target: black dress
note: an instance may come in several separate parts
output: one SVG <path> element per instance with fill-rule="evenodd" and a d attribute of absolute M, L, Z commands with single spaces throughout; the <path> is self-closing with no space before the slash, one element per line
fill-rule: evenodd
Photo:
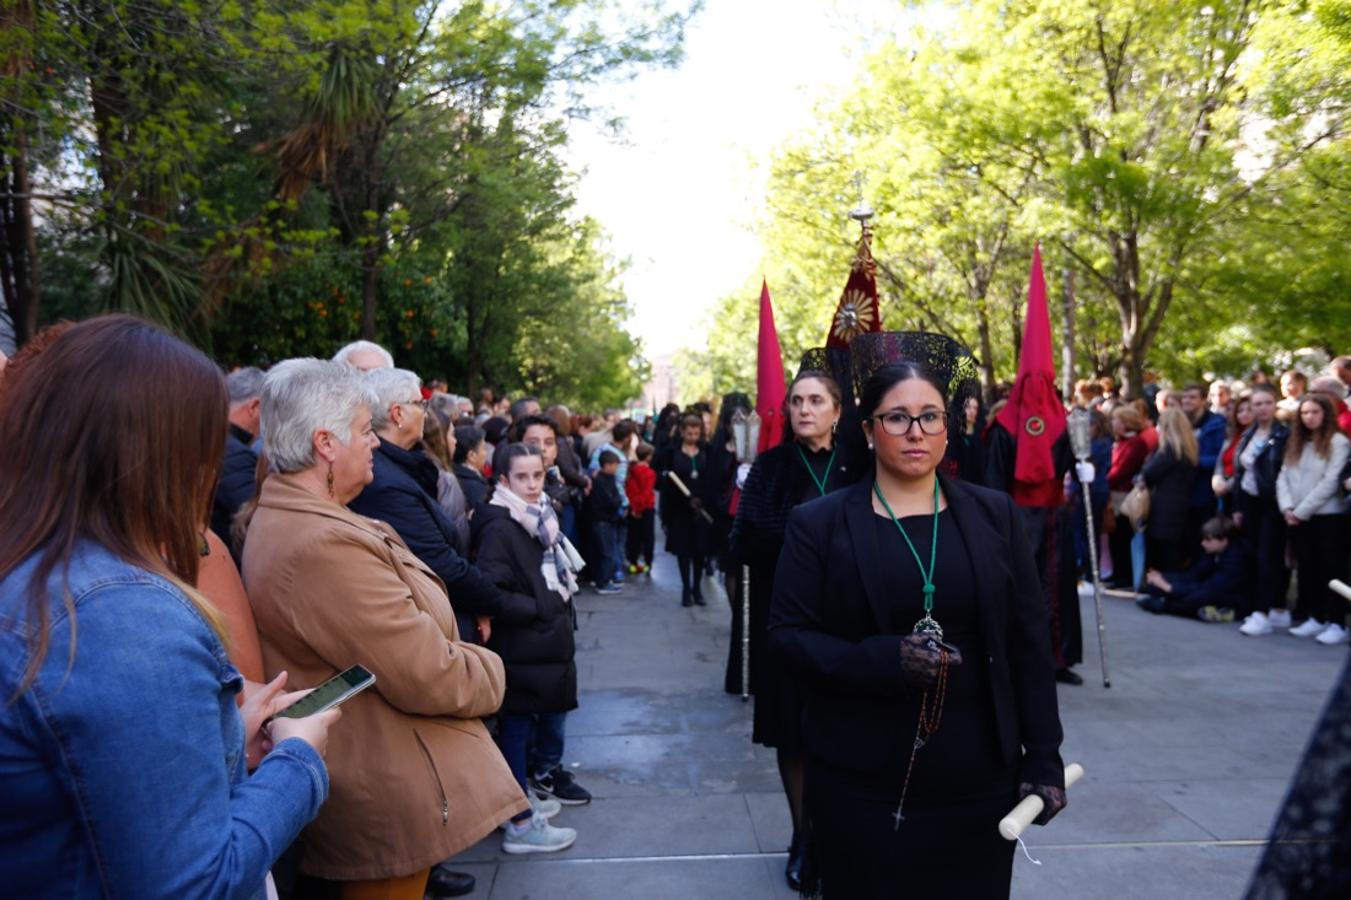
<path fill-rule="evenodd" d="M 775 575 L 789 511 L 824 495 L 816 482 L 824 481 L 826 494 L 858 481 L 862 467 L 841 447 L 838 451 L 808 450 L 793 439 L 760 455 L 746 478 L 729 544 L 737 564 L 750 566 L 750 686 L 755 699 L 752 741 L 800 754 L 802 698 L 793 676 L 768 654 L 767 625 Z M 725 692 L 739 694 L 741 687 L 741 604 L 739 596 L 732 605 L 732 633 L 725 679 Z"/>
<path fill-rule="evenodd" d="M 940 728 L 917 754 L 900 827 L 893 820 L 915 739 L 920 699 L 904 680 L 899 644 L 922 616 L 922 580 L 913 556 L 891 520 L 873 512 L 870 483 L 860 483 L 795 510 L 789 518 L 770 614 L 770 648 L 799 678 L 805 698 L 802 733 L 806 757 L 806 796 L 825 897 L 855 899 L 910 897 L 1007 898 L 1014 846 L 997 835 L 997 821 L 1014 806 L 1019 782 L 1063 788 L 1060 727 L 1046 605 L 1019 511 L 1006 495 L 939 476 L 949 507 L 940 515 L 933 616 L 964 655 L 963 665 L 951 668 Z M 906 518 L 902 523 L 927 566 L 933 520 L 932 514 Z"/>
<path fill-rule="evenodd" d="M 961 649 L 964 664 L 950 668 L 947 693 L 938 730 L 916 755 L 899 829 L 893 828 L 906 766 L 866 774 L 831 765 L 809 764 L 806 795 L 823 873 L 823 888 L 828 898 L 923 897 L 987 898 L 1008 896 L 1014 845 L 998 835 L 997 822 L 1017 803 L 1017 775 L 1001 765 L 989 684 L 987 650 L 979 626 L 975 583 L 962 535 L 948 510 L 940 513 L 933 616 L 943 628 L 945 640 Z M 884 573 L 884 585 L 902 629 L 923 617 L 922 579 L 910 551 L 889 517 L 874 516 Z M 921 697 L 907 693 L 887 711 L 905 748 L 914 741 Z M 927 566 L 934 526 L 932 514 L 906 517 L 900 521 Z M 880 823 L 880 827 L 860 827 L 860 822 Z M 884 858 L 888 865 L 878 868 L 872 862 Z"/>
<path fill-rule="evenodd" d="M 711 525 L 695 511 L 690 502 L 663 471 L 659 481 L 661 500 L 660 512 L 666 537 L 666 551 L 680 557 L 705 557 L 712 547 Z M 665 468 L 677 476 L 690 492 L 711 515 L 715 512 L 719 491 L 707 448 L 701 445 L 697 454 L 693 456 L 686 454 L 678 442 L 668 449 Z"/>

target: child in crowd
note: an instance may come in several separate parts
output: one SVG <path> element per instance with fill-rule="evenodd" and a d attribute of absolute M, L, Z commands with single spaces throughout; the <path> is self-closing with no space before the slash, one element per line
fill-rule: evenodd
<path fill-rule="evenodd" d="M 617 594 L 623 589 L 613 578 L 618 562 L 615 525 L 619 520 L 625 503 L 616 480 L 621 458 L 614 450 L 601 450 L 598 457 L 599 467 L 593 478 L 592 488 L 587 500 L 592 541 L 591 552 L 596 556 L 589 564 L 598 594 Z"/>
<path fill-rule="evenodd" d="M 505 669 L 506 693 L 498 715 L 498 741 L 502 754 L 523 791 L 553 798 L 556 804 L 531 797 L 532 807 L 504 825 L 503 852 L 514 854 L 552 852 L 570 847 L 577 837 L 574 829 L 553 827 L 547 820 L 563 805 L 587 803 L 591 795 L 577 784 L 562 763 L 567 712 L 577 707 L 577 675 L 574 632 L 576 617 L 572 602 L 582 561 L 562 532 L 551 503 L 544 494 L 545 469 L 539 449 L 520 442 L 499 446 L 494 457 L 495 480 L 490 500 L 475 515 L 481 519 L 476 564 L 501 590 L 503 607 L 492 623 L 487 646 L 501 657 Z"/>
<path fill-rule="evenodd" d="M 1236 599 L 1244 589 L 1244 562 L 1242 552 L 1235 539 L 1236 529 L 1232 520 L 1226 516 L 1218 516 L 1205 521 L 1201 530 L 1202 558 L 1184 572 L 1164 573 L 1150 568 L 1146 574 L 1146 594 L 1136 601 L 1141 608 L 1156 614 L 1166 613 L 1186 617 L 1196 617 L 1208 622 L 1233 622 Z"/>
<path fill-rule="evenodd" d="M 629 504 L 629 523 L 626 540 L 626 555 L 630 574 L 650 573 L 655 550 L 655 488 L 657 475 L 651 466 L 655 448 L 650 444 L 641 442 L 636 451 L 637 461 L 630 467 L 625 485 L 625 489 Z"/>

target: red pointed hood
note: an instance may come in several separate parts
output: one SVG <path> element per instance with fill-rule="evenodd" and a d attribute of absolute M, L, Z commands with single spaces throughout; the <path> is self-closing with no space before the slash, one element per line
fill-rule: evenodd
<path fill-rule="evenodd" d="M 1016 440 L 1016 458 L 1013 484 L 1008 486 L 1016 502 L 1024 506 L 1059 506 L 1063 500 L 1062 489 L 1056 471 L 1053 447 L 1066 429 L 1066 414 L 1057 389 L 1045 281 L 1038 245 L 1034 250 L 1031 269 L 1018 377 L 1007 403 L 996 419 Z"/>
<path fill-rule="evenodd" d="M 758 347 L 756 409 L 761 421 L 758 451 L 763 451 L 778 444 L 782 438 L 784 426 L 783 409 L 786 393 L 786 385 L 781 353 L 767 281 L 762 281 L 762 289 L 760 297 Z"/>

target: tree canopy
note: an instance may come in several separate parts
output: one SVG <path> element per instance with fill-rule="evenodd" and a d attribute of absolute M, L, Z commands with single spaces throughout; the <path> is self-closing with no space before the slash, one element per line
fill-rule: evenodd
<path fill-rule="evenodd" d="M 1128 392 L 1139 390 L 1146 366 L 1178 380 L 1213 372 L 1236 374 L 1300 345 L 1343 350 L 1351 343 L 1351 262 L 1341 239 L 1351 214 L 1347 129 L 1351 86 L 1351 2 L 1151 2 L 1145 0 L 979 0 L 962 6 L 942 30 L 920 30 L 885 43 L 866 59 L 846 97 L 821 109 L 818 126 L 785 146 L 772 160 L 763 260 L 787 357 L 822 342 L 849 265 L 857 229 L 843 215 L 856 202 L 853 173 L 863 174 L 872 206 L 884 326 L 944 331 L 972 347 L 988 387 L 1013 376 L 1016 366 L 1031 247 L 1042 244 L 1058 341 L 1069 331 L 1076 375 L 1118 374 Z M 688 360 L 692 374 L 717 391 L 752 384 L 758 272 L 744 290 L 723 300 L 713 317 L 709 348 Z"/>
<path fill-rule="evenodd" d="M 615 8 L 601 0 L 459 0 L 194 0 L 19 0 L 0 12 L 0 33 L 9 62 L 0 72 L 0 277 L 7 309 L 20 342 L 46 321 L 108 309 L 131 310 L 176 328 L 228 363 L 267 363 L 296 354 L 324 355 L 359 335 L 389 344 L 399 363 L 463 386 L 538 390 L 562 401 L 593 406 L 636 394 L 646 371 L 640 348 L 624 329 L 629 310 L 601 229 L 574 210 L 574 178 L 561 159 L 571 122 L 605 117 L 590 98 L 597 83 L 679 60 L 685 24 L 697 7 L 666 9 L 656 3 Z M 588 339 L 564 341 L 549 328 L 581 329 Z"/>

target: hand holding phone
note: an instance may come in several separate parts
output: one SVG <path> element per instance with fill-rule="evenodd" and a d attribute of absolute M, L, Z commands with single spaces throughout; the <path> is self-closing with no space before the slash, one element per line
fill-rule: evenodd
<path fill-rule="evenodd" d="M 360 665 L 354 665 L 273 714 L 269 721 L 273 721 L 279 718 L 304 718 L 323 712 L 344 702 L 373 685 L 376 680 L 375 675 Z"/>
<path fill-rule="evenodd" d="M 321 757 L 325 757 L 329 728 L 341 718 L 342 712 L 341 707 L 333 706 L 319 713 L 300 718 L 273 718 L 268 727 L 273 744 L 278 743 L 291 737 L 297 737 L 309 743 Z"/>

